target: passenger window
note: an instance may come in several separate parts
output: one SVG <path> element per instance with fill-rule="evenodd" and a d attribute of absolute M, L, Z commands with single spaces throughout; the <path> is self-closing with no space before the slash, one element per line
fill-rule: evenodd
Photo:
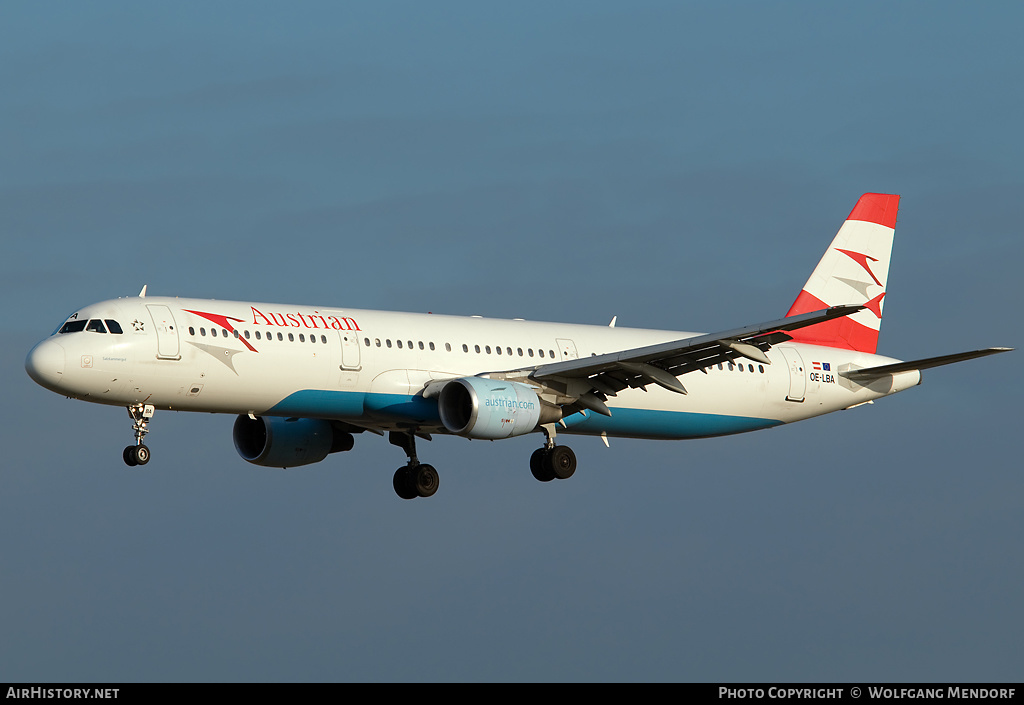
<path fill-rule="evenodd" d="M 304 334 L 300 333 L 299 336 L 299 342 L 305 342 L 305 338 Z"/>
<path fill-rule="evenodd" d="M 289 342 L 294 342 L 294 334 L 290 333 L 288 333 L 288 338 Z"/>
<path fill-rule="evenodd" d="M 327 343 L 327 339 L 325 335 L 321 335 L 321 342 L 322 344 L 326 344 Z M 367 345 L 368 343 L 369 342 L 367 338 Z"/>
<path fill-rule="evenodd" d="M 502 353 L 502 350 L 500 346 L 496 346 L 495 348 L 495 352 L 499 355 L 503 354 Z"/>
<path fill-rule="evenodd" d="M 549 357 L 553 359 L 555 358 L 555 354 L 553 350 L 549 350 Z"/>
<path fill-rule="evenodd" d="M 392 346 L 392 342 L 390 339 L 386 339 L 386 346 L 389 348 L 393 347 Z"/>
<path fill-rule="evenodd" d="M 240 337 L 239 331 L 237 330 L 233 330 L 235 331 L 232 331 L 234 337 L 237 339 Z"/>
<path fill-rule="evenodd" d="M 418 341 L 418 346 L 420 350 L 424 350 L 424 344 L 422 341 Z"/>
<path fill-rule="evenodd" d="M 464 352 L 468 353 L 468 346 L 467 344 L 463 344 L 462 347 Z"/>
<path fill-rule="evenodd" d="M 100 333 L 105 334 L 106 330 L 104 326 L 102 321 L 98 319 L 94 319 L 88 321 L 86 328 L 87 331 Z"/>
<path fill-rule="evenodd" d="M 407 341 L 409 350 L 412 350 L 414 346 L 413 347 L 413 343 L 410 339 L 410 341 Z"/>
<path fill-rule="evenodd" d="M 283 341 L 283 334 L 280 332 L 278 332 L 277 335 L 277 340 L 279 341 Z"/>
<path fill-rule="evenodd" d="M 435 350 L 435 345 L 433 342 L 429 342 L 428 345 L 430 350 L 433 351 Z"/>
<path fill-rule="evenodd" d="M 193 336 L 195 335 L 195 331 L 194 327 L 190 326 L 189 329 L 189 333 L 192 337 Z"/>
<path fill-rule="evenodd" d="M 217 329 L 211 329 L 210 334 L 213 337 L 217 337 Z"/>
<path fill-rule="evenodd" d="M 371 343 L 369 338 L 364 338 L 364 343 L 366 347 L 370 347 Z M 326 342 L 326 340 L 324 337 L 324 342 Z"/>
<path fill-rule="evenodd" d="M 481 351 L 481 349 L 479 345 L 474 345 L 474 348 L 476 353 L 480 353 Z"/>
<path fill-rule="evenodd" d="M 451 347 L 450 343 L 445 343 L 445 347 L 447 352 L 451 352 Z"/>
<path fill-rule="evenodd" d="M 399 350 L 403 348 L 403 341 L 397 339 L 396 344 Z"/>
<path fill-rule="evenodd" d="M 491 347 L 489 346 L 485 346 L 485 350 L 486 354 L 491 354 Z"/>
<path fill-rule="evenodd" d="M 529 358 L 534 356 L 534 352 L 531 347 L 530 349 L 527 350 Z"/>
<path fill-rule="evenodd" d="M 544 351 L 541 349 L 539 349 L 538 352 L 539 357 L 543 358 L 544 356 Z"/>
<path fill-rule="evenodd" d="M 255 336 L 257 340 L 261 340 L 261 332 L 257 330 L 255 333 Z"/>
<path fill-rule="evenodd" d="M 124 334 L 119 324 L 116 320 L 109 319 L 105 319 L 105 322 L 111 334 Z"/>
<path fill-rule="evenodd" d="M 524 356 L 523 355 L 523 349 L 521 348 L 517 348 L 517 352 L 520 357 Z"/>

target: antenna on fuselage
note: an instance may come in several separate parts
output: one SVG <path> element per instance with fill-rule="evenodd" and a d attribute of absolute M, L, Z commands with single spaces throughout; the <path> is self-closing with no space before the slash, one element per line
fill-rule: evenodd
<path fill-rule="evenodd" d="M 144 285 L 138 296 L 141 298 L 145 298 L 146 294 L 147 286 L 149 285 Z"/>

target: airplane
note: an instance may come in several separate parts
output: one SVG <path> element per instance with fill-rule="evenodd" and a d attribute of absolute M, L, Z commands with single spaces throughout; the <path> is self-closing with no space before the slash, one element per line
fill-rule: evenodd
<path fill-rule="evenodd" d="M 356 433 L 384 434 L 407 454 L 407 463 L 394 473 L 393 488 L 401 499 L 433 496 L 440 484 L 436 468 L 417 459 L 416 440 L 442 433 L 489 441 L 542 432 L 545 441 L 530 457 L 531 474 L 542 482 L 572 477 L 578 464 L 571 448 L 555 442 L 558 434 L 649 439 L 688 439 L 721 436 L 768 428 L 862 405 L 920 384 L 922 370 L 1011 350 L 995 347 L 905 362 L 876 354 L 900 196 L 870 193 L 861 196 L 784 318 L 710 334 L 616 327 L 616 318 L 605 326 L 259 303 L 147 296 L 145 286 L 138 296 L 105 301 L 80 308 L 27 354 L 26 370 L 35 383 L 70 398 L 128 408 L 136 441 L 121 456 L 128 466 L 146 466 L 151 454 L 144 441 L 156 409 L 236 414 L 232 437 L 239 456 L 260 467 L 289 468 L 320 462 L 330 454 L 352 449 Z"/>

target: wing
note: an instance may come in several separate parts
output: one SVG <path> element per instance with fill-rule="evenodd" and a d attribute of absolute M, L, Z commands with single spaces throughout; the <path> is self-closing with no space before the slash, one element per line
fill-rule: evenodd
<path fill-rule="evenodd" d="M 841 305 L 826 309 L 736 329 L 590 357 L 542 365 L 531 372 L 528 377 L 543 384 L 564 386 L 566 395 L 574 398 L 579 406 L 610 416 L 611 412 L 603 402 L 626 388 L 641 388 L 653 383 L 675 392 L 686 395 L 686 390 L 677 377 L 741 357 L 765 364 L 771 364 L 765 353 L 772 345 L 792 339 L 786 332 L 849 315 L 863 309 L 861 305 Z"/>

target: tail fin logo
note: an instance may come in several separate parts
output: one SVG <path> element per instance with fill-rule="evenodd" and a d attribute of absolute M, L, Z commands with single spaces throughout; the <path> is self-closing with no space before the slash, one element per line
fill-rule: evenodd
<path fill-rule="evenodd" d="M 869 259 L 872 262 L 877 262 L 879 259 L 863 254 L 847 250 L 836 248 L 837 251 L 846 255 L 852 259 L 864 269 L 878 286 L 883 286 L 881 283 L 872 271 L 868 263 Z"/>
<path fill-rule="evenodd" d="M 884 287 L 871 269 L 869 262 L 879 262 L 877 258 L 857 252 L 838 248 L 834 249 L 850 258 L 864 269 L 878 287 Z M 882 318 L 881 303 L 887 292 L 884 291 L 865 302 L 864 306 L 880 319 Z M 836 278 L 859 291 L 868 300 L 867 291 L 871 283 L 855 281 L 839 277 Z"/>

